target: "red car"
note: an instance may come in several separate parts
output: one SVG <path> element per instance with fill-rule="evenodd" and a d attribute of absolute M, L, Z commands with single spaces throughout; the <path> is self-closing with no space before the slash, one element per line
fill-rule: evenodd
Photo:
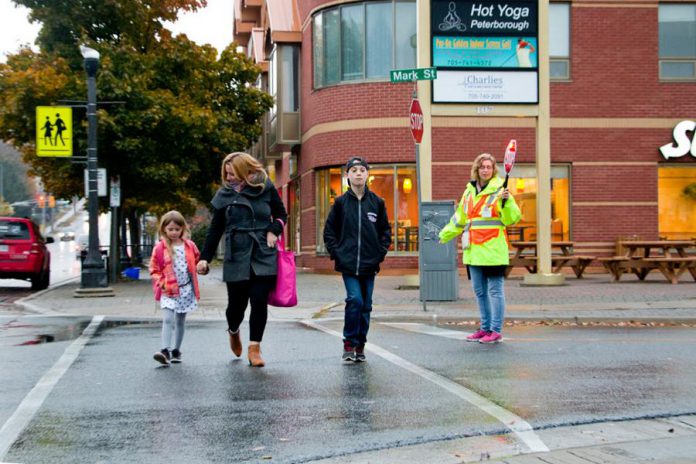
<path fill-rule="evenodd" d="M 48 287 L 50 278 L 50 254 L 45 243 L 54 243 L 52 238 L 45 239 L 41 236 L 38 226 L 29 219 L 8 217 L 0 217 L 0 278 L 7 278 L 31 280 L 32 289 L 41 290 Z"/>

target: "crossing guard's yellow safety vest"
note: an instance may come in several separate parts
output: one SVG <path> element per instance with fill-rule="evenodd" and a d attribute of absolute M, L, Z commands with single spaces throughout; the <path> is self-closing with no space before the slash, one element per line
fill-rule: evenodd
<path fill-rule="evenodd" d="M 521 212 L 511 194 L 502 208 L 502 179 L 496 177 L 491 179 L 487 185 L 479 194 L 473 184 L 468 183 L 456 210 L 449 222 L 441 231 L 439 235 L 441 242 L 445 243 L 462 234 L 463 264 L 484 266 L 491 265 L 509 265 L 509 249 L 505 227 L 517 223 L 521 217 Z"/>

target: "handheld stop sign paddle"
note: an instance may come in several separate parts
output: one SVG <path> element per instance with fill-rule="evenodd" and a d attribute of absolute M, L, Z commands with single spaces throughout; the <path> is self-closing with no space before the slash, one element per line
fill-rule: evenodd
<path fill-rule="evenodd" d="M 503 189 L 506 189 L 508 184 L 509 175 L 514 165 L 516 155 L 517 151 L 517 143 L 515 139 L 511 139 L 506 148 L 504 159 L 504 166 L 506 174 L 505 181 L 504 179 Z M 504 207 L 507 199 L 502 199 L 502 206 Z"/>

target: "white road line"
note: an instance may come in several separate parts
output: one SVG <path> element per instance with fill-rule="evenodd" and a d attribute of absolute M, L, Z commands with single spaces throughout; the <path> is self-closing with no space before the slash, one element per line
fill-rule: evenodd
<path fill-rule="evenodd" d="M 54 387 L 76 359 L 84 347 L 95 333 L 105 316 L 98 315 L 93 317 L 90 323 L 81 335 L 73 343 L 68 346 L 61 357 L 44 375 L 22 401 L 15 411 L 0 430 L 0 461 L 4 458 L 10 448 L 32 419 Z"/>
<path fill-rule="evenodd" d="M 370 352 L 439 386 L 477 407 L 498 420 L 514 433 L 529 448 L 530 452 L 549 452 L 548 448 L 534 431 L 530 424 L 515 414 L 493 403 L 484 397 L 447 378 L 412 363 L 374 344 L 370 343 L 365 346 L 366 351 Z M 342 334 L 322 326 L 311 320 L 303 320 L 302 323 L 307 326 L 342 339 Z"/>
<path fill-rule="evenodd" d="M 460 340 L 464 340 L 471 333 L 456 330 L 444 329 L 420 323 L 396 323 L 380 322 L 380 325 L 383 325 L 392 327 L 407 331 L 429 335 Z"/>

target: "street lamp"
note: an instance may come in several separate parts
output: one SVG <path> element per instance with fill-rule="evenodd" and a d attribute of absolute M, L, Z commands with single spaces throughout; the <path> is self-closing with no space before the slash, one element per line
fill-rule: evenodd
<path fill-rule="evenodd" d="M 88 253 L 82 265 L 81 282 L 81 288 L 99 288 L 108 286 L 107 275 L 99 249 L 98 222 L 98 194 L 97 171 L 97 150 L 96 75 L 99 63 L 99 52 L 86 46 L 80 46 L 80 50 L 84 60 L 84 66 L 87 76 L 87 83 L 88 99 L 87 104 L 88 138 L 87 166 L 88 172 L 88 198 L 89 234 Z"/>

